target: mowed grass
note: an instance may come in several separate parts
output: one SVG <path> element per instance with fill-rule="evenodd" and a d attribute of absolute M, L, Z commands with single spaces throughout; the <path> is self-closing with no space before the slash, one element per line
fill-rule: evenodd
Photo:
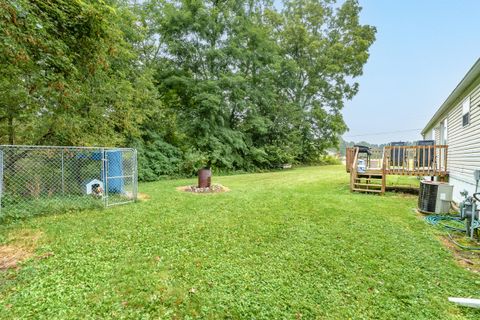
<path fill-rule="evenodd" d="M 387 174 L 386 181 L 387 186 L 406 186 L 419 188 L 420 183 L 420 179 L 418 177 L 414 176 L 410 176 L 392 175 L 388 175 Z"/>
<path fill-rule="evenodd" d="M 0 241 L 5 243 L 15 235 L 28 230 L 41 236 L 34 257 L 24 262 L 19 269 L 0 273 L 0 317 L 62 319 L 82 318 L 185 319 L 480 319 L 480 312 L 455 306 L 447 301 L 448 296 L 480 297 L 480 276 L 459 267 L 450 253 L 442 247 L 433 228 L 425 223 L 412 212 L 417 198 L 410 196 L 389 194 L 382 196 L 349 193 L 348 177 L 341 166 L 303 168 L 281 172 L 221 177 L 214 177 L 215 182 L 229 187 L 231 192 L 212 195 L 199 195 L 177 192 L 174 187 L 195 183 L 192 179 L 140 184 L 140 191 L 149 194 L 151 199 L 140 203 L 101 210 L 40 217 L 0 228 Z"/>

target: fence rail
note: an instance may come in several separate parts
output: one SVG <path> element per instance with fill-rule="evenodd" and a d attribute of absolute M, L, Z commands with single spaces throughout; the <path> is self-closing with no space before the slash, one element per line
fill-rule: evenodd
<path fill-rule="evenodd" d="M 125 148 L 36 146 L 22 146 L 0 145 L 0 220 L 7 217 L 17 218 L 50 212 L 62 212 L 74 209 L 92 208 L 127 203 L 135 201 L 137 197 L 137 155 L 135 149 Z"/>

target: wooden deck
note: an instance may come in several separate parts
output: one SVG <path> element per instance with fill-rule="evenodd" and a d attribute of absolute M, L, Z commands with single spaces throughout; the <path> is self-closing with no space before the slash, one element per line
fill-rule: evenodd
<path fill-rule="evenodd" d="M 346 157 L 346 169 L 350 174 L 350 187 L 351 191 L 371 192 L 383 194 L 386 189 L 386 175 L 392 175 L 415 176 L 425 176 L 438 177 L 443 181 L 448 175 L 447 164 L 448 146 L 444 145 L 435 145 L 431 146 L 387 146 L 382 149 L 370 149 L 370 155 L 360 152 L 359 148 L 347 148 Z M 358 161 L 363 158 L 366 167 L 364 172 L 358 169 Z"/>

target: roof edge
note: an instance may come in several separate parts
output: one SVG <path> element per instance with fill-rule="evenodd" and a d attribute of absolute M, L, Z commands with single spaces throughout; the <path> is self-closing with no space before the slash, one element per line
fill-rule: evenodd
<path fill-rule="evenodd" d="M 456 87 L 450 94 L 433 116 L 421 132 L 423 136 L 436 122 L 445 112 L 449 110 L 452 105 L 464 92 L 476 79 L 480 74 L 480 57 L 466 74 Z"/>

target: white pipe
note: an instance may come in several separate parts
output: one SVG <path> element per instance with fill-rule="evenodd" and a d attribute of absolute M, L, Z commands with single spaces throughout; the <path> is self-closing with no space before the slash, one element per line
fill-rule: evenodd
<path fill-rule="evenodd" d="M 449 297 L 448 300 L 461 306 L 476 308 L 479 308 L 480 310 L 480 299 L 465 298 Z"/>

